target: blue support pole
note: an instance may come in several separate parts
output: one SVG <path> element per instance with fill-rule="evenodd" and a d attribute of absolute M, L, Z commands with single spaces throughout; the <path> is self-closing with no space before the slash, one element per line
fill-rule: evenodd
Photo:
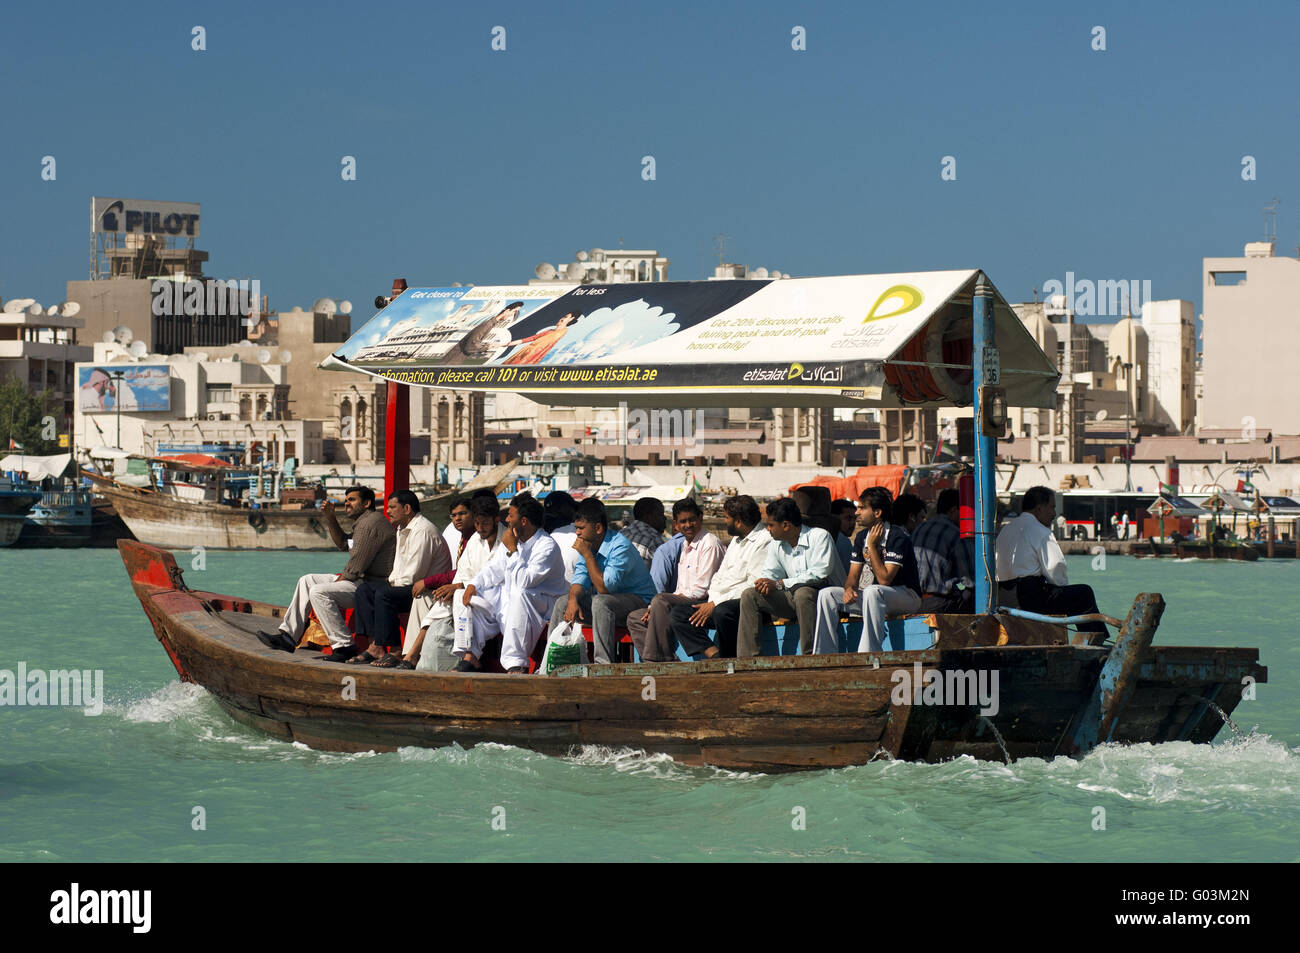
<path fill-rule="evenodd" d="M 994 522 L 996 501 L 994 464 L 996 449 L 996 438 L 983 436 L 981 424 L 982 416 L 981 385 L 996 383 L 997 368 L 988 361 L 996 344 L 993 315 L 993 288 L 982 272 L 977 276 L 973 302 L 973 359 L 975 474 L 975 607 L 978 614 L 990 613 L 996 610 L 994 546 L 996 527 Z"/>

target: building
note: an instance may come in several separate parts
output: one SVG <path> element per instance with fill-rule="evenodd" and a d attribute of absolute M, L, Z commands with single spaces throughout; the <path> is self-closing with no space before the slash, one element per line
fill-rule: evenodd
<path fill-rule="evenodd" d="M 1247 243 L 1241 258 L 1204 258 L 1203 263 L 1203 399 L 1199 409 L 1200 427 L 1225 429 L 1270 428 L 1281 433 L 1300 434 L 1300 403 L 1291 398 L 1288 387 L 1300 370 L 1300 340 L 1295 333 L 1296 302 L 1300 299 L 1300 260 L 1274 256 L 1274 242 Z"/>
<path fill-rule="evenodd" d="M 1141 323 L 1146 332 L 1148 344 L 1148 371 L 1147 390 L 1150 401 L 1150 417 L 1155 423 L 1163 425 L 1170 433 L 1183 434 L 1191 432 L 1195 425 L 1196 405 L 1196 351 L 1194 310 L 1192 302 L 1183 300 L 1149 301 L 1143 307 Z"/>
<path fill-rule="evenodd" d="M 76 308 L 66 308 L 72 314 L 64 315 L 53 313 L 57 308 L 45 310 L 33 303 L 14 312 L 0 312 L 0 381 L 12 375 L 23 382 L 33 395 L 51 391 L 46 409 L 58 419 L 58 432 L 65 435 L 70 432 L 73 420 L 76 388 L 75 368 L 76 362 L 91 360 L 93 348 L 78 343 L 78 334 L 84 327 L 84 320 L 75 316 Z"/>

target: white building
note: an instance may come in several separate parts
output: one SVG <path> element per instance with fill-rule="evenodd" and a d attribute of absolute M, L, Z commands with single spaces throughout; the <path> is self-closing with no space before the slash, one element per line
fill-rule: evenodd
<path fill-rule="evenodd" d="M 1183 300 L 1149 301 L 1143 307 L 1141 325 L 1146 331 L 1148 342 L 1148 372 L 1147 389 L 1150 401 L 1150 416 L 1153 421 L 1164 425 L 1173 433 L 1182 434 L 1190 432 L 1194 426 L 1196 410 L 1196 364 L 1194 310 L 1192 302 Z"/>

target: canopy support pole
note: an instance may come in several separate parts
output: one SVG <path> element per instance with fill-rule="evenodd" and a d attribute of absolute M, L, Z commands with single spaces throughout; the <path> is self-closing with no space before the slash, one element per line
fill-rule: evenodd
<path fill-rule="evenodd" d="M 996 345 L 992 299 L 993 288 L 981 271 L 977 278 L 973 301 L 973 360 L 975 370 L 972 383 L 974 393 L 973 412 L 975 455 L 975 609 L 979 615 L 996 611 L 994 548 L 996 494 L 995 489 L 995 466 L 996 438 L 984 435 L 981 389 L 994 369 L 985 365 L 990 352 Z"/>
<path fill-rule="evenodd" d="M 409 488 L 410 466 L 410 417 L 409 386 L 390 381 L 387 385 L 387 400 L 385 430 L 384 511 L 386 515 L 387 500 L 396 490 Z"/>

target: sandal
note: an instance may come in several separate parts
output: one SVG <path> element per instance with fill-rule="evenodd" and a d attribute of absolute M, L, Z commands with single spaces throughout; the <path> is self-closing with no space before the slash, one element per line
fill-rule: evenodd
<path fill-rule="evenodd" d="M 416 664 L 404 658 L 393 666 L 394 668 L 404 670 L 416 670 Z"/>
<path fill-rule="evenodd" d="M 346 664 L 367 664 L 379 661 L 381 657 L 372 655 L 368 650 L 348 660 Z"/>
<path fill-rule="evenodd" d="M 379 660 L 370 663 L 375 667 L 384 668 L 394 668 L 398 666 L 401 660 L 401 656 L 396 653 L 385 653 Z"/>

